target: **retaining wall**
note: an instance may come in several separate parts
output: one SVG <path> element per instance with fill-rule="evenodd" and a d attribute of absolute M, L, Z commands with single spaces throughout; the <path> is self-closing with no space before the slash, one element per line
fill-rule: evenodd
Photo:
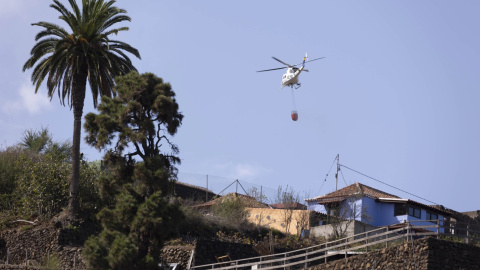
<path fill-rule="evenodd" d="M 70 229 L 59 229 L 52 227 L 38 229 L 18 229 L 0 232 L 0 264 L 7 262 L 7 249 L 9 252 L 8 260 L 10 265 L 15 264 L 24 266 L 27 258 L 31 265 L 39 264 L 48 259 L 48 256 L 58 256 L 61 262 L 62 268 L 72 268 L 76 267 L 80 269 L 85 268 L 85 264 L 81 255 L 81 251 L 83 250 L 83 246 L 79 245 L 64 245 L 64 243 L 72 243 L 77 241 L 79 237 L 76 232 L 71 232 Z"/>
<path fill-rule="evenodd" d="M 430 238 L 426 238 L 418 240 L 372 252 L 347 258 L 329 262 L 308 268 L 310 270 L 363 269 L 367 270 L 374 269 L 396 270 L 413 269 L 435 270 L 438 269 L 446 270 L 451 269 L 460 269 L 464 270 L 471 269 L 480 269 L 480 247 Z"/>

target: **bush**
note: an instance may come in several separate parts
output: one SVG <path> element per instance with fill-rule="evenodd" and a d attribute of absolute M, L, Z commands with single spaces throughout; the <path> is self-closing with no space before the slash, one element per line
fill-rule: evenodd
<path fill-rule="evenodd" d="M 15 189 L 16 185 L 15 184 L 15 179 L 16 171 L 15 164 L 22 152 L 22 149 L 19 147 L 9 147 L 4 150 L 0 151 L 0 195 L 8 195 L 12 193 Z M 1 206 L 4 206 L 0 197 L 0 210 L 3 210 Z"/>
<path fill-rule="evenodd" d="M 38 216 L 47 218 L 60 212 L 68 205 L 69 187 L 69 180 L 71 172 L 71 165 L 63 153 L 51 152 L 43 154 L 18 147 L 10 147 L 0 152 L 0 211 L 4 212 L 1 216 L 9 216 L 9 219 L 22 218 L 28 219 L 33 216 Z M 81 167 L 80 174 L 80 204 L 83 211 L 90 212 L 97 212 L 103 204 L 98 195 L 97 180 L 101 173 L 100 169 L 95 166 L 91 166 L 84 162 Z M 3 218 L 2 223 L 7 222 Z"/>
<path fill-rule="evenodd" d="M 239 224 L 244 222 L 247 213 L 245 210 L 246 205 L 244 201 L 236 197 L 233 198 L 227 197 L 220 203 L 214 204 L 212 208 L 213 215 L 219 216 L 231 221 L 235 224 Z"/>
<path fill-rule="evenodd" d="M 68 203 L 68 178 L 70 174 L 70 164 L 66 163 L 60 158 L 50 154 L 45 155 L 35 154 L 31 152 L 26 152 L 16 161 L 16 166 L 18 173 L 15 181 L 17 186 L 15 193 L 19 203 L 21 213 L 28 216 L 36 213 L 40 215 L 47 214 L 55 214 L 60 212 L 62 208 Z"/>

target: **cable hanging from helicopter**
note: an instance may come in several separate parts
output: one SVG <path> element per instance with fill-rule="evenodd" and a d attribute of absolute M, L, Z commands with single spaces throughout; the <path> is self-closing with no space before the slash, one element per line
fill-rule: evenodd
<path fill-rule="evenodd" d="M 293 121 L 298 121 L 298 113 L 296 109 L 296 106 L 294 94 L 294 89 L 298 89 L 301 85 L 299 81 L 299 76 L 302 71 L 308 71 L 305 67 L 305 63 L 325 58 L 326 57 L 317 58 L 309 61 L 306 53 L 301 64 L 292 65 L 288 64 L 278 59 L 279 58 L 271 57 L 275 60 L 286 66 L 284 67 L 276 68 L 264 70 L 256 71 L 259 72 L 272 71 L 274 70 L 287 69 L 286 73 L 282 75 L 282 80 L 281 89 L 287 86 L 291 88 L 293 109 L 291 115 Z M 299 68 L 295 67 L 301 65 Z"/>
<path fill-rule="evenodd" d="M 295 99 L 293 86 L 291 90 L 292 100 L 292 106 L 293 108 L 291 113 L 291 117 L 293 121 L 297 121 L 298 119 L 298 114 L 296 108 L 296 104 Z"/>

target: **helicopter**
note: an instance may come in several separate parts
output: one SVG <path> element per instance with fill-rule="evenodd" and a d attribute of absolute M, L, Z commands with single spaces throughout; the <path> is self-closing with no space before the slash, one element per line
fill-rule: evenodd
<path fill-rule="evenodd" d="M 285 74 L 283 74 L 282 78 L 281 89 L 285 87 L 286 86 L 293 88 L 298 89 L 301 85 L 299 81 L 299 76 L 302 71 L 306 71 L 308 72 L 309 71 L 303 67 L 305 67 L 305 63 L 323 59 L 324 57 L 308 60 L 308 57 L 306 53 L 304 59 L 303 57 L 303 62 L 295 65 L 291 65 L 286 63 L 275 57 L 271 57 L 275 60 L 286 66 L 284 67 L 276 68 L 257 71 L 258 72 L 263 72 L 283 69 L 287 68 L 287 70 Z M 300 67 L 296 67 L 300 65 L 302 66 Z"/>
<path fill-rule="evenodd" d="M 286 63 L 275 57 L 271 57 L 275 60 L 286 66 L 284 67 L 276 68 L 264 70 L 256 71 L 261 72 L 277 70 L 288 68 L 286 72 L 282 77 L 281 89 L 287 86 L 291 88 L 292 100 L 292 104 L 293 108 L 291 113 L 291 117 L 293 121 L 298 121 L 298 114 L 296 109 L 296 105 L 294 93 L 294 89 L 298 89 L 301 85 L 299 81 L 299 76 L 302 71 L 309 71 L 305 67 L 305 63 L 310 62 L 322 59 L 326 57 L 324 57 L 308 60 L 307 52 L 303 58 L 303 62 L 295 65 L 291 65 Z M 300 65 L 300 67 L 296 67 Z"/>

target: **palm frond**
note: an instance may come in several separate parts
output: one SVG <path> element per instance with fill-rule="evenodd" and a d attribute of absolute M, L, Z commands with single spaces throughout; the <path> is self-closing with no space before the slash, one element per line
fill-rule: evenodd
<path fill-rule="evenodd" d="M 66 22 L 70 28 L 71 34 L 58 25 L 47 22 L 40 22 L 32 24 L 44 28 L 35 37 L 36 42 L 30 53 L 30 57 L 23 66 L 23 71 L 33 68 L 31 79 L 37 90 L 46 79 L 48 92 L 50 99 L 56 91 L 62 104 L 65 105 L 65 101 L 71 105 L 74 88 L 78 76 L 86 76 L 94 98 L 94 103 L 96 107 L 98 97 L 102 95 L 112 96 L 115 77 L 136 70 L 127 54 L 128 53 L 140 58 L 139 51 L 123 41 L 110 40 L 109 36 L 123 31 L 127 31 L 129 27 L 121 27 L 111 28 L 121 22 L 131 20 L 124 10 L 114 6 L 115 1 L 93 0 L 82 0 L 81 10 L 75 0 L 69 0 L 70 10 L 57 0 L 50 6 L 60 13 L 60 19 Z"/>

